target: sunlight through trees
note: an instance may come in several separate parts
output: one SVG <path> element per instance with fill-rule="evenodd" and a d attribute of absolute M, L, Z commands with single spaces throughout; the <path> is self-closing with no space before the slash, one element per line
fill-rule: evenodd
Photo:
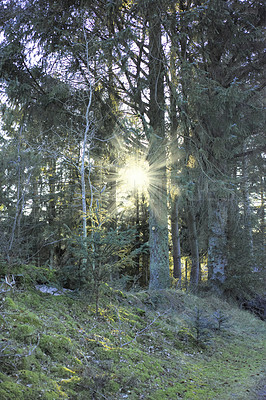
<path fill-rule="evenodd" d="M 124 2 L 81 1 L 56 2 L 49 0 L 4 1 L 0 6 L 0 36 L 1 133 L 0 142 L 0 203 L 1 257 L 11 262 L 16 259 L 60 269 L 72 265 L 77 274 L 83 274 L 78 250 L 68 245 L 70 238 L 82 235 L 85 241 L 95 240 L 92 227 L 100 227 L 104 241 L 110 232 L 118 232 L 133 228 L 132 239 L 125 251 L 134 252 L 129 263 L 114 272 L 112 268 L 122 256 L 112 257 L 108 265 L 111 280 L 123 279 L 133 285 L 145 286 L 156 290 L 178 285 L 195 290 L 203 284 L 217 292 L 238 295 L 253 291 L 261 284 L 265 254 L 265 185 L 264 172 L 265 156 L 264 129 L 265 123 L 264 44 L 265 4 L 261 1 L 167 1 L 148 0 Z M 191 282 L 184 284 L 184 272 Z M 203 264 L 209 273 L 206 281 Z M 123 234 L 120 238 L 123 248 Z"/>

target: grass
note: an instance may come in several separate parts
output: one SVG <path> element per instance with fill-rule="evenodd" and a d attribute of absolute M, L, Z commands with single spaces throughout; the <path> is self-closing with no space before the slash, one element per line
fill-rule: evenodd
<path fill-rule="evenodd" d="M 251 400 L 256 398 L 255 387 L 264 376 L 263 363 L 265 356 L 265 323 L 247 312 L 241 310 L 230 304 L 215 297 L 202 298 L 178 291 L 123 293 L 107 287 L 96 319 L 94 306 L 83 300 L 68 297 L 67 295 L 55 296 L 44 294 L 28 287 L 1 294 L 0 305 L 0 398 L 4 400 L 34 400 L 38 398 L 47 400 L 66 399 L 102 399 L 115 400 L 124 399 L 135 400 L 139 399 L 156 400 L 169 399 L 208 400 L 225 400 L 230 399 Z M 195 309 L 202 310 L 204 324 L 195 325 Z M 225 318 L 227 323 L 217 327 L 217 313 Z M 198 335 L 199 329 L 204 329 L 203 335 Z"/>

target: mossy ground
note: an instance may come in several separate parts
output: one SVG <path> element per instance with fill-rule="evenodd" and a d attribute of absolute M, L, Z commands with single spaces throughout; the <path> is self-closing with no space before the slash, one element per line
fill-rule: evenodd
<path fill-rule="evenodd" d="M 251 400 L 256 398 L 255 391 L 256 385 L 264 377 L 263 364 L 265 357 L 265 323 L 250 314 L 214 297 L 201 298 L 179 291 L 124 293 L 109 289 L 101 301 L 101 307 L 96 318 L 94 306 L 83 300 L 67 297 L 66 295 L 54 296 L 31 289 L 22 288 L 11 293 L 2 293 L 0 299 L 0 399 L 9 400 L 100 399 L 116 400 L 123 399 L 135 400 L 139 399 L 156 400 L 170 399 L 207 400 Z M 210 324 L 205 330 L 202 340 L 196 339 L 193 318 L 195 307 L 200 308 Z M 217 329 L 213 315 L 217 310 L 227 316 L 228 325 Z"/>

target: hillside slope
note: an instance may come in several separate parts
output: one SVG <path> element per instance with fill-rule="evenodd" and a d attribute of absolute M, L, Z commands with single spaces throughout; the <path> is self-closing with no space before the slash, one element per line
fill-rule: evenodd
<path fill-rule="evenodd" d="M 99 316 L 95 317 L 95 307 L 90 303 L 66 294 L 56 296 L 38 291 L 33 287 L 0 293 L 0 400 L 39 399 L 51 400 L 62 399 L 100 399 L 135 399 L 160 400 L 164 399 L 219 400 L 251 400 L 257 398 L 255 389 L 264 376 L 263 363 L 265 356 L 265 323 L 250 314 L 214 297 L 201 298 L 179 291 L 125 293 L 106 286 L 100 302 Z"/>

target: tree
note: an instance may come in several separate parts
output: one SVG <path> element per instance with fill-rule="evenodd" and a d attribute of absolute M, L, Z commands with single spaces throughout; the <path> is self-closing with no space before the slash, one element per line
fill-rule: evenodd
<path fill-rule="evenodd" d="M 162 47 L 162 38 L 160 14 L 156 2 L 152 2 L 149 6 L 148 16 L 149 30 L 149 87 L 150 93 L 148 114 L 150 122 L 150 131 L 148 135 L 149 145 L 149 154 L 148 156 L 152 181 L 150 189 L 149 205 L 150 213 L 149 219 L 150 233 L 150 289 L 161 289 L 169 286 L 169 260 L 168 237 L 168 221 L 166 176 L 165 123 L 164 111 L 165 107 L 164 92 L 164 69 Z"/>
<path fill-rule="evenodd" d="M 176 81 L 180 118 L 182 122 L 184 139 L 188 142 L 187 148 L 199 167 L 198 172 L 203 173 L 208 184 L 202 185 L 209 188 L 206 198 L 208 202 L 209 225 L 208 230 L 208 257 L 209 275 L 213 286 L 217 291 L 221 290 L 225 281 L 228 265 L 228 244 L 227 239 L 228 207 L 230 194 L 232 187 L 230 170 L 234 165 L 234 151 L 242 147 L 244 139 L 252 135 L 253 130 L 243 112 L 243 103 L 248 108 L 256 103 L 260 89 L 253 79 L 256 70 L 258 79 L 261 69 L 261 58 L 259 52 L 261 45 L 261 4 L 256 7 L 250 1 L 225 3 L 217 0 L 209 2 L 206 6 L 203 2 L 178 2 L 179 8 L 175 8 L 173 13 L 169 14 L 168 25 L 165 23 L 176 52 Z M 172 21 L 175 17 L 177 28 L 172 29 Z"/>

